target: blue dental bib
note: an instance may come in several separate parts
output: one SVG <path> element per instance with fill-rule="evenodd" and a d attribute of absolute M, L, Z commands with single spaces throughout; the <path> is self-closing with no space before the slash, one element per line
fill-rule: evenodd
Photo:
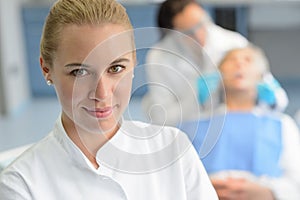
<path fill-rule="evenodd" d="M 272 177 L 277 177 L 281 175 L 282 171 L 279 164 L 279 161 L 282 149 L 281 121 L 277 118 L 269 116 L 258 116 L 252 113 L 246 113 L 230 112 L 225 115 L 214 116 L 210 119 L 184 123 L 179 128 L 187 133 L 199 155 L 206 169 L 209 174 L 225 170 L 240 170 L 247 171 L 257 176 L 266 175 Z"/>

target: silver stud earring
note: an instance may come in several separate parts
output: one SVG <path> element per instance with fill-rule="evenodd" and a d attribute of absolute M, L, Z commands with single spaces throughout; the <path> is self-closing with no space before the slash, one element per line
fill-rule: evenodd
<path fill-rule="evenodd" d="M 132 77 L 133 79 L 135 75 L 133 73 Z"/>
<path fill-rule="evenodd" d="M 47 82 L 46 82 L 48 86 L 51 86 L 52 85 L 52 81 L 51 80 L 47 80 Z"/>

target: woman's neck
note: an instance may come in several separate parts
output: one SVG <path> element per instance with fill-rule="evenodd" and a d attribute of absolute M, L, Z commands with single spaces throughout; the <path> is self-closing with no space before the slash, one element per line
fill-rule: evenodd
<path fill-rule="evenodd" d="M 82 152 L 95 168 L 97 169 L 99 168 L 99 164 L 98 164 L 96 159 L 96 155 L 99 149 L 115 135 L 119 128 L 119 126 L 115 126 L 117 127 L 112 131 L 108 133 L 103 134 L 99 133 L 100 134 L 92 133 L 88 133 L 82 130 L 78 130 L 81 128 L 75 126 L 74 124 L 72 125 L 69 124 L 68 126 L 64 126 L 66 132 L 69 137 L 74 143 Z M 62 120 L 64 121 L 64 116 Z"/>
<path fill-rule="evenodd" d="M 110 139 L 106 138 L 103 134 L 92 134 L 86 133 L 82 134 L 82 131 L 80 131 L 80 135 L 77 130 L 72 131 L 74 132 L 70 132 L 68 131 L 67 133 L 70 138 L 77 146 L 88 159 L 97 170 L 99 168 L 99 164 L 98 164 L 96 159 L 97 151 Z"/>
<path fill-rule="evenodd" d="M 228 92 L 227 90 L 226 95 L 226 104 L 227 110 L 232 111 L 251 111 L 255 107 L 257 95 L 256 91 L 240 91 Z"/>

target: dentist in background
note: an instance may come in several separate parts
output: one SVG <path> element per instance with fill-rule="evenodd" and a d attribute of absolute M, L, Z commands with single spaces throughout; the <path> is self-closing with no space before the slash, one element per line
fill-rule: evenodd
<path fill-rule="evenodd" d="M 149 50 L 146 61 L 146 71 L 149 88 L 148 93 L 144 96 L 142 104 L 145 112 L 154 123 L 161 124 L 174 125 L 186 120 L 197 119 L 203 110 L 210 110 L 220 103 L 220 92 L 216 89 L 221 79 L 217 67 L 220 61 L 226 53 L 233 48 L 244 47 L 248 45 L 248 40 L 238 33 L 223 28 L 213 23 L 204 9 L 194 0 L 167 0 L 161 4 L 158 14 L 158 25 L 161 29 L 162 35 L 161 41 Z M 260 82 L 257 87 L 259 92 L 258 104 L 273 109 L 283 111 L 289 102 L 286 94 L 279 84 L 269 71 L 264 74 L 261 84 Z"/>

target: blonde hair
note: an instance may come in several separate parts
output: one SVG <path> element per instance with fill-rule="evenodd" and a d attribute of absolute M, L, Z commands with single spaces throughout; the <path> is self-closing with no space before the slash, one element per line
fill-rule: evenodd
<path fill-rule="evenodd" d="M 40 53 L 45 62 L 51 66 L 52 66 L 54 57 L 59 43 L 62 29 L 67 25 L 75 24 L 76 25 L 99 25 L 107 23 L 118 24 L 129 30 L 132 29 L 131 23 L 124 7 L 120 4 L 114 0 L 58 0 L 52 7 L 49 14 L 46 19 L 41 39 L 40 48 Z"/>
<path fill-rule="evenodd" d="M 262 75 L 269 71 L 270 69 L 269 63 L 267 58 L 263 50 L 260 48 L 252 44 L 250 44 L 245 47 L 241 48 L 237 48 L 229 50 L 224 57 L 221 62 L 219 66 L 219 68 L 221 67 L 223 63 L 232 52 L 240 50 L 244 50 L 248 49 L 252 51 L 253 51 L 254 55 L 254 66 L 256 66 L 259 71 L 260 74 Z"/>

